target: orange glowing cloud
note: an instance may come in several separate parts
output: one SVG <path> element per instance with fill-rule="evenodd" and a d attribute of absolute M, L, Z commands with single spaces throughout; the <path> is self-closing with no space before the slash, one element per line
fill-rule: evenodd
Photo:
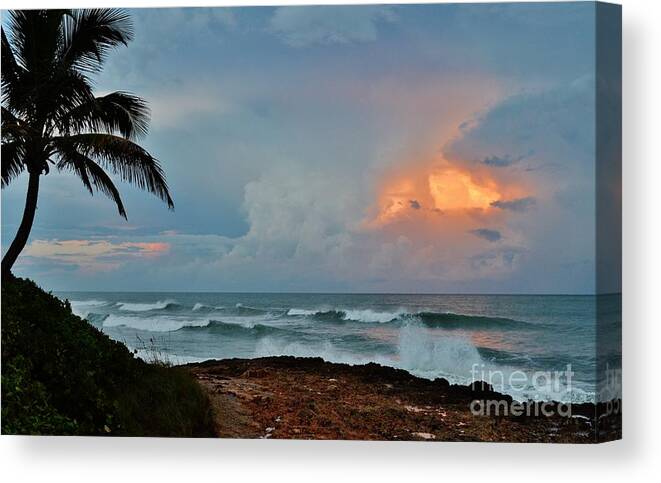
<path fill-rule="evenodd" d="M 137 258 L 151 258 L 160 256 L 169 251 L 170 247 L 169 243 L 155 242 L 113 242 L 105 240 L 34 240 L 25 249 L 25 255 L 33 259 L 45 259 L 50 261 L 76 265 L 86 271 L 104 271 L 116 269 L 129 260 Z"/>
<path fill-rule="evenodd" d="M 508 218 L 519 215 L 499 207 L 508 200 L 525 199 L 533 194 L 532 185 L 515 173 L 491 170 L 474 162 L 448 161 L 444 159 L 405 163 L 385 174 L 377 188 L 376 199 L 361 227 L 382 241 L 372 256 L 372 266 L 377 267 L 400 266 L 403 271 L 408 270 L 417 277 L 442 278 L 446 280 L 464 280 L 489 273 L 490 277 L 510 272 L 515 265 L 493 250 L 504 249 L 509 253 L 522 253 L 525 249 L 525 241 L 517 229 L 510 224 Z M 487 232 L 495 235 L 491 238 L 478 235 Z"/>
<path fill-rule="evenodd" d="M 428 164 L 420 163 L 402 168 L 386 176 L 378 191 L 376 205 L 366 223 L 368 228 L 376 228 L 397 222 L 416 220 L 426 223 L 440 223 L 438 214 L 446 215 L 443 224 L 447 227 L 451 218 L 455 219 L 470 216 L 496 216 L 502 214 L 494 208 L 494 203 L 501 200 L 526 196 L 527 190 L 514 182 L 495 178 L 485 169 L 478 167 L 470 169 L 464 165 L 455 164 L 443 161 Z"/>
<path fill-rule="evenodd" d="M 428 177 L 429 190 L 434 202 L 435 208 L 442 211 L 476 209 L 489 209 L 492 203 L 502 198 L 498 186 L 492 179 L 484 179 L 478 181 L 467 171 L 462 171 L 457 168 L 447 168 L 434 171 Z"/>

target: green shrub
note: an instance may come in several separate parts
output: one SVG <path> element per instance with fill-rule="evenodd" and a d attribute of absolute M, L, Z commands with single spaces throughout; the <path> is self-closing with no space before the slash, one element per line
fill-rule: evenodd
<path fill-rule="evenodd" d="M 2 433 L 7 434 L 51 434 L 157 436 L 213 436 L 209 400 L 200 386 L 185 369 L 157 364 L 149 364 L 137 358 L 121 343 L 114 341 L 92 326 L 72 313 L 69 304 L 43 291 L 33 281 L 9 277 L 2 285 Z"/>

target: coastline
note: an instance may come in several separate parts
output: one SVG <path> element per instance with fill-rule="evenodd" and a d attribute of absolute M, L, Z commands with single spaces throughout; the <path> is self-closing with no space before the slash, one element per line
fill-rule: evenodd
<path fill-rule="evenodd" d="M 621 438 L 621 412 L 607 414 L 605 404 L 582 403 L 571 405 L 571 417 L 556 411 L 561 403 L 549 402 L 546 409 L 554 414 L 546 417 L 539 409 L 539 403 L 524 403 L 523 415 L 473 415 L 470 404 L 479 401 L 510 405 L 512 397 L 494 391 L 485 383 L 478 382 L 467 386 L 453 385 L 444 379 L 428 380 L 414 376 L 405 371 L 375 364 L 351 365 L 326 362 L 322 359 L 279 356 L 253 359 L 234 359 L 212 360 L 184 365 L 205 389 L 211 400 L 216 436 L 226 438 L 324 439 L 367 440 L 597 443 Z"/>

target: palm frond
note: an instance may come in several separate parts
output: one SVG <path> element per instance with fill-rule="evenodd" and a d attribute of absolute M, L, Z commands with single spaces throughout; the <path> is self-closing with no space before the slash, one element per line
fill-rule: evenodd
<path fill-rule="evenodd" d="M 104 168 L 119 176 L 122 180 L 154 194 L 168 205 L 171 210 L 175 207 L 169 192 L 164 173 L 158 161 L 144 149 L 130 140 L 109 134 L 95 134 L 80 134 L 53 138 L 52 145 L 59 152 L 65 152 L 72 149 L 81 154 L 95 160 Z"/>
<path fill-rule="evenodd" d="M 129 15 L 126 11 L 119 9 L 83 9 L 81 10 L 74 10 L 64 19 L 64 39 L 62 47 L 61 59 L 64 66 L 76 68 L 83 72 L 98 72 L 101 68 L 109 51 L 121 44 L 126 45 L 133 37 L 133 26 Z"/>
<path fill-rule="evenodd" d="M 1 109 L 1 131 L 2 141 L 5 142 L 15 141 L 24 137 L 29 133 L 29 125 L 24 122 L 3 106 Z"/>
<path fill-rule="evenodd" d="M 150 117 L 150 112 L 146 102 L 141 98 L 125 92 L 115 92 L 105 96 L 93 98 L 69 110 L 56 121 L 56 126 L 61 133 L 80 132 L 105 132 L 109 134 L 120 133 L 124 138 L 136 139 L 147 134 Z"/>
<path fill-rule="evenodd" d="M 2 188 L 6 187 L 10 182 L 24 171 L 26 167 L 24 161 L 25 154 L 24 149 L 24 145 L 19 141 L 15 141 L 11 142 L 3 142 L 1 146 L 1 155 L 2 159 L 1 166 Z"/>
<path fill-rule="evenodd" d="M 38 101 L 38 105 L 48 113 L 49 124 L 48 124 L 49 130 L 56 125 L 56 120 L 62 117 L 67 113 L 78 106 L 93 102 L 94 96 L 91 85 L 86 77 L 82 74 L 74 70 L 69 70 L 65 71 L 61 71 L 42 92 Z"/>
<path fill-rule="evenodd" d="M 10 43 L 6 35 L 5 29 L 1 28 L 1 35 L 2 42 L 1 51 L 1 59 L 2 67 L 1 71 L 2 87 L 2 96 L 3 102 L 10 92 L 20 87 L 19 78 L 23 70 L 17 63 Z"/>
<path fill-rule="evenodd" d="M 24 11 L 9 11 L 8 33 L 3 31 L 3 85 L 2 100 L 4 105 L 26 119 L 31 119 L 35 126 L 45 126 L 54 115 L 61 114 L 72 107 L 87 101 L 93 97 L 91 87 L 85 74 L 62 63 L 60 57 L 65 35 L 65 19 L 74 15 L 68 10 L 46 10 Z M 6 75 L 4 66 L 6 58 L 8 67 Z"/>
<path fill-rule="evenodd" d="M 13 46 L 15 59 L 20 66 L 33 74 L 36 78 L 49 76 L 57 60 L 57 54 L 63 41 L 63 17 L 70 11 L 64 10 L 50 9 L 48 10 L 15 10 L 9 11 L 9 21 L 10 39 Z"/>
<path fill-rule="evenodd" d="M 60 160 L 57 165 L 58 169 L 63 170 L 72 170 L 81 180 L 90 193 L 93 194 L 95 189 L 115 202 L 119 213 L 123 217 L 127 220 L 127 215 L 119 192 L 112 180 L 99 165 L 92 160 L 78 152 L 74 151 L 68 151 L 64 152 L 59 152 Z"/>
<path fill-rule="evenodd" d="M 2 73 L 3 77 L 6 75 L 14 75 L 18 67 L 11 45 L 8 40 L 4 28 L 1 28 L 1 49 L 2 69 Z"/>

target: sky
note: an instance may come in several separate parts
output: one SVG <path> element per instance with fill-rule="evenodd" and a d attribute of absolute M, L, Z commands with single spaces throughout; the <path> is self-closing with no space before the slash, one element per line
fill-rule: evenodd
<path fill-rule="evenodd" d="M 13 270 L 53 290 L 467 293 L 592 293 L 596 292 L 596 157 L 617 158 L 618 145 L 596 148 L 595 8 L 593 3 L 518 4 L 150 9 L 132 9 L 136 38 L 127 47 L 114 51 L 96 82 L 96 92 L 129 91 L 148 100 L 152 113 L 150 132 L 141 142 L 163 165 L 175 204 L 173 212 L 151 195 L 119 182 L 129 221 L 120 218 L 113 203 L 99 194 L 91 198 L 78 178 L 52 172 L 43 179 L 32 237 Z M 2 191 L 2 244 L 4 253 L 20 221 L 27 181 L 24 175 Z M 619 200 L 619 180 L 614 173 L 605 198 Z M 619 291 L 619 274 L 598 290 Z M 606 243 L 614 254 L 619 245 Z M 599 114 L 616 118 L 616 111 Z M 604 89 L 615 88 L 607 78 Z"/>

